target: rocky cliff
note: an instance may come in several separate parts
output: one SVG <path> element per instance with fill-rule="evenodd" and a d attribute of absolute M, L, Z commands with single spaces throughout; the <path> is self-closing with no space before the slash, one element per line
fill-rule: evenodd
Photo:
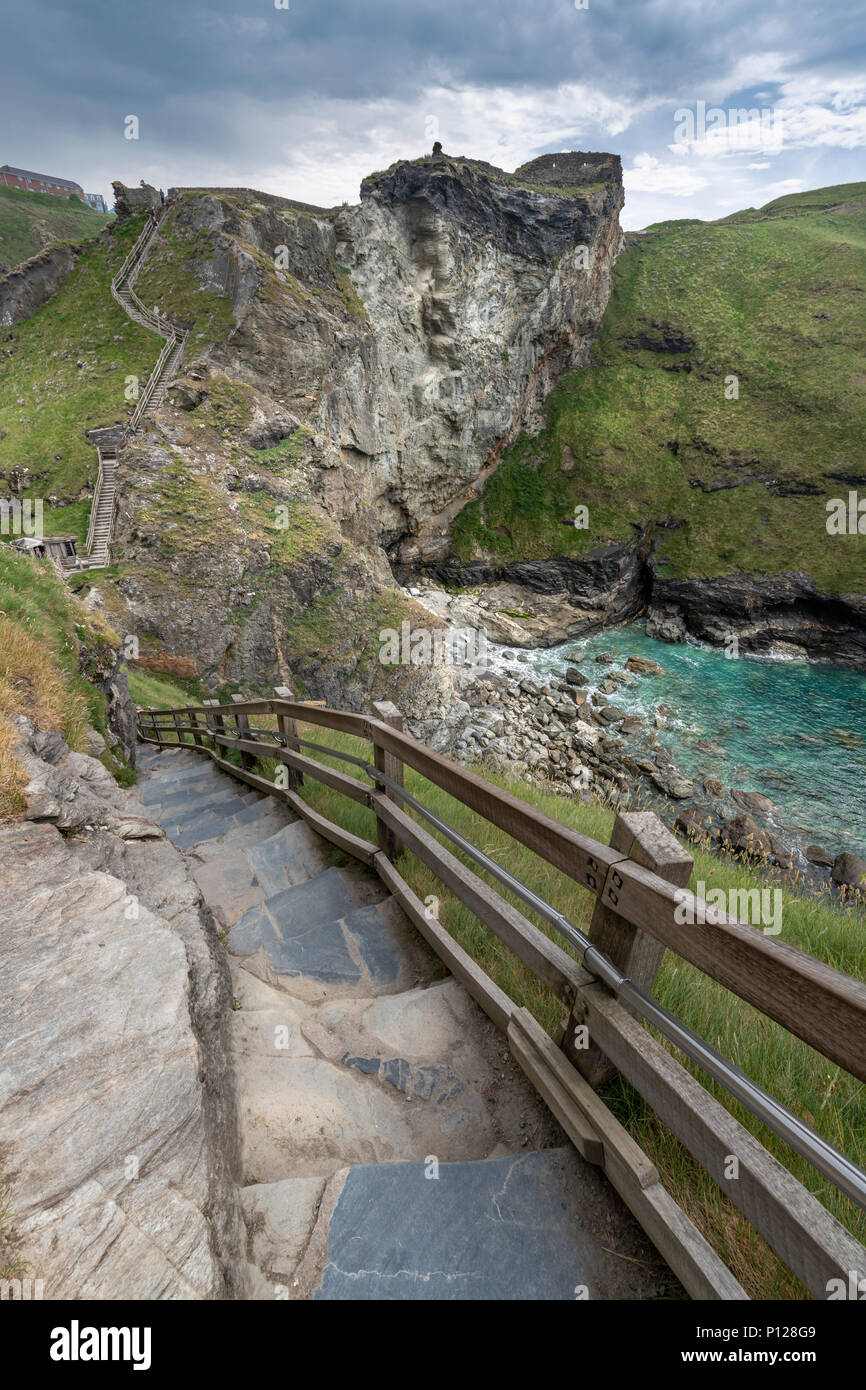
<path fill-rule="evenodd" d="M 617 216 L 623 200 L 618 161 L 609 156 L 582 187 L 534 186 L 529 177 L 443 156 L 399 164 L 364 181 L 360 205 L 325 211 L 244 190 L 181 191 L 136 287 L 146 303 L 157 303 L 190 329 L 185 371 L 156 420 L 120 457 L 116 556 L 121 573 L 98 586 L 115 624 L 140 636 L 146 665 L 203 679 L 263 685 L 297 681 L 310 694 L 357 706 L 377 690 L 394 695 L 394 672 L 377 669 L 380 630 L 412 618 L 413 606 L 399 591 L 394 577 L 448 549 L 450 521 L 493 473 L 504 448 L 522 430 L 535 428 L 539 406 L 563 369 L 582 365 L 599 326 L 621 237 Z M 444 709 L 454 686 L 449 672 L 402 672 L 406 712 Z"/>
<path fill-rule="evenodd" d="M 232 995 L 228 967 L 214 927 L 183 859 L 135 796 L 119 789 L 99 760 L 70 751 L 60 734 L 18 718 L 15 756 L 25 775 L 23 819 L 0 827 L 4 895 L 0 910 L 3 1071 L 0 1086 L 4 1142 L 0 1151 L 0 1188 L 9 1198 L 3 1253 L 8 1264 L 22 1261 L 28 1278 L 42 1280 L 44 1298 L 210 1299 L 236 1296 L 244 1287 L 243 1223 L 237 1192 L 238 1137 L 233 1082 L 226 1035 Z"/>

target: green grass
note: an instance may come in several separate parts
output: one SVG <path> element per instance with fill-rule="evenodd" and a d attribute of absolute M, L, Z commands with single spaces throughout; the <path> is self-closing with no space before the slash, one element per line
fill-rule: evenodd
<path fill-rule="evenodd" d="M 683 960 L 668 951 L 653 992 L 660 1001 L 861 1166 L 866 1165 L 866 1087 Z M 682 1145 L 670 1133 L 631 1086 L 620 1078 L 605 1089 L 605 1100 L 659 1168 L 666 1186 L 712 1243 L 753 1298 L 807 1298 L 807 1294 Z M 433 894 L 439 899 L 439 920 L 503 990 L 531 1011 L 551 1034 L 563 1016 L 563 1006 L 411 853 L 403 853 L 399 870 L 422 900 Z M 405 785 L 429 807 L 586 931 L 595 899 L 584 889 L 408 768 Z M 860 909 L 839 909 L 825 900 L 783 886 L 783 923 L 780 939 L 861 980 L 866 979 L 866 917 Z M 682 1056 L 678 1058 L 861 1242 L 866 1236 L 866 1217 Z M 615 813 L 600 803 L 583 804 L 491 771 L 484 766 L 483 777 L 571 827 L 604 843 L 608 843 Z M 710 888 L 746 888 L 774 881 L 770 872 L 691 847 L 696 862 L 690 887 L 702 879 Z M 303 797 L 319 813 L 368 840 L 376 840 L 374 814 L 307 777 Z M 301 727 L 302 737 L 370 759 L 368 744 L 309 724 Z M 502 893 L 555 940 L 555 932 L 517 900 Z M 331 765 L 366 782 L 359 771 L 333 758 Z M 274 765 L 265 761 L 262 769 L 272 778 Z"/>
<path fill-rule="evenodd" d="M 19 813 L 23 803 L 22 792 L 26 780 L 16 765 L 13 750 L 16 739 L 12 719 L 23 714 L 39 729 L 59 729 L 71 748 L 80 751 L 85 745 L 87 725 L 106 733 L 105 697 L 90 678 L 112 667 L 118 638 L 98 614 L 84 607 L 57 577 L 49 563 L 18 554 L 4 544 L 0 546 L 0 820 Z M 128 771 L 120 758 L 106 751 L 102 762 L 122 783 L 128 784 Z"/>
<path fill-rule="evenodd" d="M 200 693 L 194 683 L 188 682 L 182 684 L 131 666 L 127 670 L 128 685 L 132 700 L 138 706 L 154 708 L 165 708 L 194 703 L 200 699 Z"/>
<path fill-rule="evenodd" d="M 480 499 L 466 507 L 453 524 L 454 550 L 460 558 L 522 559 L 580 555 L 600 543 L 630 540 L 648 526 L 663 573 L 711 577 L 736 570 L 772 574 L 805 569 L 826 593 L 862 592 L 866 583 L 866 550 L 860 536 L 828 536 L 826 499 L 847 495 L 848 484 L 832 479 L 832 472 L 863 476 L 862 442 L 866 429 L 866 183 L 800 194 L 716 223 L 670 222 L 651 229 L 622 252 L 615 268 L 613 293 L 587 370 L 566 376 L 546 400 L 546 428 L 535 438 L 523 434 L 507 452 Z M 638 345 L 638 341 L 660 342 L 662 324 L 689 340 L 683 351 L 665 352 Z M 578 531 L 571 523 L 578 503 L 589 508 L 589 527 Z M 739 379 L 739 399 L 725 399 L 728 376 Z M 777 484 L 793 490 L 801 495 L 781 496 Z M 733 486 L 705 492 L 719 481 Z"/>
<path fill-rule="evenodd" d="M 160 232 L 136 282 L 136 293 L 149 308 L 159 304 L 161 312 L 178 322 L 191 325 L 189 353 L 193 354 L 203 339 L 210 343 L 224 343 L 235 324 L 232 297 L 202 288 L 197 271 L 215 257 L 212 238 L 203 230 L 196 230 L 184 223 L 179 215 L 188 205 L 189 195 L 184 195 L 161 226 Z"/>
<path fill-rule="evenodd" d="M 112 220 L 112 216 L 95 212 L 77 198 L 64 198 L 0 185 L 0 275 L 32 257 L 56 243 L 78 243 L 94 237 Z"/>
<path fill-rule="evenodd" d="M 4 333 L 0 365 L 0 473 L 5 474 L 15 465 L 30 469 L 25 495 L 39 498 L 54 494 L 62 504 L 79 502 L 94 486 L 97 468 L 96 450 L 86 438 L 85 430 L 126 420 L 134 405 L 125 399 L 127 376 L 136 375 L 143 386 L 160 352 L 160 338 L 130 321 L 109 294 L 109 283 L 142 228 L 140 216 L 115 227 L 109 245 L 94 244 L 83 250 L 75 271 L 61 281 L 56 293 L 38 312 Z"/>

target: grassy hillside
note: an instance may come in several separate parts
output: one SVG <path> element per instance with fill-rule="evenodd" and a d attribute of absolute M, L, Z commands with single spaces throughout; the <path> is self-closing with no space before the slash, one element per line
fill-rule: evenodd
<path fill-rule="evenodd" d="M 0 273 L 5 273 L 56 242 L 81 242 L 97 235 L 113 217 L 109 215 L 97 213 L 76 198 L 68 199 L 0 185 Z"/>
<path fill-rule="evenodd" d="M 141 230 L 142 217 L 136 217 L 116 227 L 108 245 L 94 243 L 83 252 L 75 271 L 61 282 L 55 294 L 39 312 L 3 333 L 3 351 L 0 355 L 0 494 L 6 495 L 1 482 L 15 465 L 29 468 L 27 495 L 58 498 L 59 510 L 46 508 L 46 533 L 86 532 L 90 500 L 82 501 L 96 479 L 96 451 L 86 438 L 86 429 L 125 420 L 134 406 L 125 397 L 127 376 L 137 375 L 143 386 L 160 352 L 161 339 L 131 321 L 109 295 L 109 283 Z"/>
<path fill-rule="evenodd" d="M 105 699 L 82 673 L 81 646 L 92 650 L 117 645 L 119 640 L 100 616 L 75 599 L 47 562 L 37 562 L 0 543 L 0 823 L 20 811 L 24 778 L 11 753 L 15 739 L 11 719 L 24 714 L 40 729 L 59 729 L 72 749 L 83 751 L 88 724 L 105 732 Z M 119 770 L 106 753 L 103 760 L 115 773 Z"/>
<path fill-rule="evenodd" d="M 858 536 L 827 536 L 826 501 L 846 494 L 858 476 L 866 494 L 866 466 L 861 449 L 866 427 L 866 184 L 853 184 L 790 196 L 714 223 L 667 222 L 631 237 L 615 268 L 614 289 L 588 371 L 567 376 L 546 401 L 547 427 L 534 439 L 524 434 L 511 446 L 481 499 L 467 507 L 454 522 L 454 550 L 464 560 L 482 555 L 502 560 L 579 554 L 604 541 L 628 539 L 648 523 L 665 573 L 714 576 L 737 569 L 769 573 L 806 569 L 828 593 L 866 589 L 866 548 Z M 578 503 L 590 510 L 587 530 L 572 525 Z M 738 378 L 739 399 L 726 399 L 726 378 Z"/>

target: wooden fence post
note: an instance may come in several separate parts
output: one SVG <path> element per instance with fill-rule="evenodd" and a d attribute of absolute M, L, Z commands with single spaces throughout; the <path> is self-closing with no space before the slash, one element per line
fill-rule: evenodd
<path fill-rule="evenodd" d="M 595 906 L 588 934 L 593 944 L 613 961 L 623 974 L 646 992 L 651 991 L 665 952 L 664 944 L 648 933 L 626 921 L 616 911 L 618 877 L 615 863 L 608 871 L 606 882 Z M 629 812 L 617 814 L 609 844 L 625 858 L 649 869 L 675 886 L 685 888 L 688 884 L 694 860 L 653 812 Z M 586 1008 L 579 996 L 565 1027 L 562 1049 L 593 1087 L 597 1088 L 616 1075 L 617 1069 L 590 1037 L 587 1046 L 576 1046 L 576 1032 L 586 1024 Z"/>
<path fill-rule="evenodd" d="M 176 707 L 171 710 L 172 717 L 176 732 L 178 746 L 184 743 L 184 737 L 180 727 L 180 712 Z"/>
<path fill-rule="evenodd" d="M 219 702 L 216 698 L 203 701 L 204 706 L 209 707 L 209 711 L 205 716 L 207 727 L 212 736 L 224 732 L 224 719 L 222 714 L 219 710 Z M 214 750 L 220 758 L 225 755 L 225 750 L 214 743 Z M 209 712 L 213 706 L 213 713 Z"/>
<path fill-rule="evenodd" d="M 188 703 L 186 708 L 189 712 L 188 717 L 189 721 L 193 727 L 193 739 L 196 746 L 202 747 L 202 737 L 199 728 L 198 715 L 194 712 L 195 707 Z"/>
<path fill-rule="evenodd" d="M 163 746 L 162 732 L 152 708 L 148 707 L 148 712 L 150 719 L 152 730 L 156 736 L 159 749 L 162 750 Z"/>
<path fill-rule="evenodd" d="M 278 730 L 281 738 L 285 740 L 286 746 L 294 752 L 301 753 L 298 739 L 297 720 L 278 712 L 277 717 Z M 303 785 L 303 773 L 286 764 L 288 773 L 288 788 L 294 790 Z M 294 695 L 290 688 L 286 686 L 275 687 L 275 694 L 279 699 L 294 701 Z"/>
<path fill-rule="evenodd" d="M 381 746 L 377 739 L 377 733 L 374 728 L 371 735 L 374 746 L 374 762 L 376 769 L 402 787 L 404 783 L 404 767 L 401 760 Z M 403 731 L 403 716 L 391 701 L 374 702 L 370 704 L 373 714 L 380 721 L 399 731 Z M 401 851 L 402 847 L 390 829 L 377 816 L 377 838 L 379 849 L 383 851 L 388 859 L 393 862 Z M 401 801 L 385 786 L 377 785 L 377 793 L 395 801 L 401 807 Z"/>
<path fill-rule="evenodd" d="M 250 739 L 249 719 L 246 714 L 239 713 L 235 715 L 239 739 Z M 246 751 L 241 751 L 242 767 L 246 770 L 251 770 L 255 763 L 254 755 Z M 245 703 L 245 697 L 238 694 L 232 694 L 231 699 L 234 704 Z"/>

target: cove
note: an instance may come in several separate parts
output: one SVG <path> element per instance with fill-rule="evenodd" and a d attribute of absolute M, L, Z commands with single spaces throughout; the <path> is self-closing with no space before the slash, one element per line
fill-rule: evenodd
<path fill-rule="evenodd" d="M 676 645 L 649 639 L 640 625 L 635 624 L 550 648 L 529 650 L 521 662 L 515 649 L 491 647 L 492 665 L 514 677 L 526 677 L 541 682 L 575 664 L 585 676 L 587 688 L 593 692 L 613 669 L 621 669 L 630 654 L 650 658 L 664 668 L 665 675 L 638 677 L 634 685 L 620 687 L 610 701 L 647 721 L 647 733 L 653 729 L 656 708 L 662 703 L 672 711 L 664 728 L 656 730 L 659 743 L 666 747 L 677 766 L 699 783 L 713 777 L 726 787 L 761 792 L 779 806 L 770 822 L 794 831 L 805 840 L 820 844 L 833 855 L 847 850 L 866 858 L 866 674 L 808 660 L 745 655 L 729 660 L 722 650 L 690 640 Z M 606 652 L 614 658 L 613 666 L 596 664 L 595 657 Z M 710 752 L 697 748 L 700 739 L 718 746 Z"/>

